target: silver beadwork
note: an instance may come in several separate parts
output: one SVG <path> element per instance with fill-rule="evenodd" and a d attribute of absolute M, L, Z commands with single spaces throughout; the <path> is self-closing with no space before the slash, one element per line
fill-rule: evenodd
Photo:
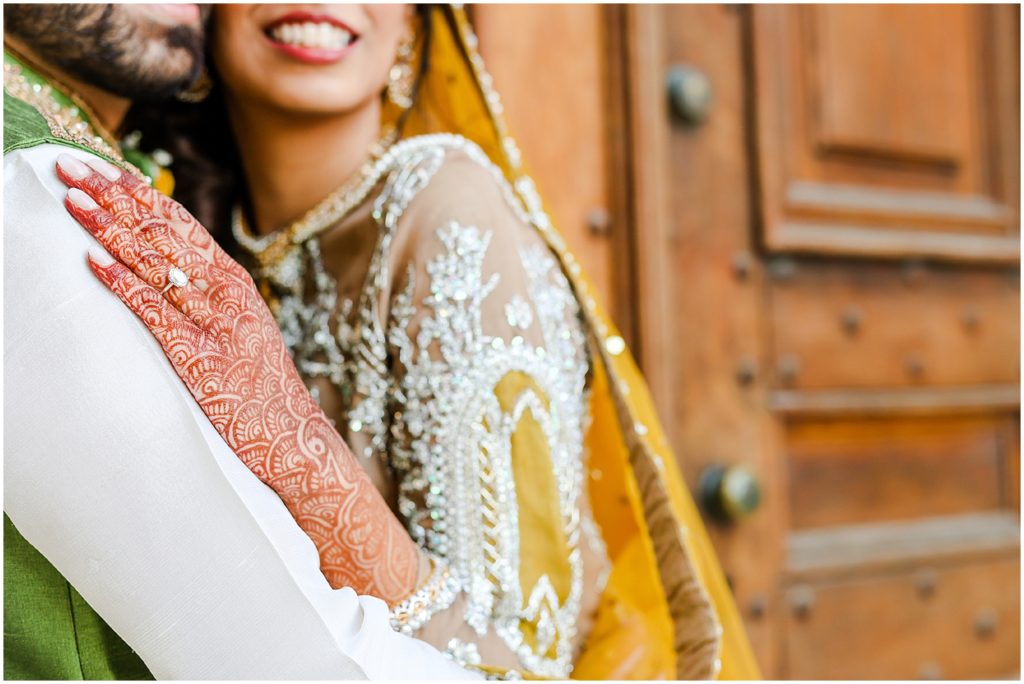
<path fill-rule="evenodd" d="M 395 630 L 411 637 L 436 614 L 449 608 L 457 597 L 460 589 L 459 584 L 451 574 L 445 562 L 433 556 L 430 559 L 432 570 L 430 575 L 421 588 L 391 609 L 390 614 L 390 623 Z"/>
<path fill-rule="evenodd" d="M 462 153 L 493 177 L 518 220 L 542 230 L 551 226 L 536 202 L 525 208 L 500 171 L 476 145 L 459 136 L 442 134 L 412 138 L 391 147 L 367 178 L 387 179 L 372 211 L 381 231 L 359 299 L 338 302 L 337 285 L 323 267 L 317 238 L 302 243 L 278 311 L 279 323 L 302 375 L 327 379 L 338 389 L 346 412 L 338 421 L 370 439 L 365 455 L 384 457 L 398 480 L 398 507 L 415 542 L 447 562 L 452 576 L 467 597 L 465 620 L 481 636 L 492 628 L 518 656 L 525 672 L 564 679 L 572 670 L 572 647 L 582 596 L 581 510 L 583 432 L 587 419 L 587 345 L 578 303 L 553 254 L 539 243 L 517 254 L 530 287 L 502 302 L 490 303 L 501 274 L 483 272 L 492 233 L 484 227 L 448 221 L 435 232 L 441 250 L 425 264 L 410 265 L 392 294 L 387 321 L 380 311 L 381 296 L 392 284 L 390 247 L 403 211 L 438 171 L 449 154 Z M 549 578 L 543 575 L 524 593 L 519 574 L 519 517 L 512 465 L 512 434 L 528 412 L 544 433 L 557 486 L 570 570 L 568 595 L 560 599 Z M 504 409 L 494 393 L 499 381 L 514 371 L 527 375 L 533 384 Z M 503 313 L 510 328 L 489 330 L 481 317 L 484 305 Z M 535 346 L 521 336 L 528 329 L 539 333 L 544 342 Z M 524 622 L 535 625 L 535 640 L 528 644 L 522 629 Z M 419 278 L 429 293 L 417 302 Z"/>
<path fill-rule="evenodd" d="M 100 155 L 116 161 L 125 169 L 140 179 L 149 182 L 148 178 L 137 168 L 124 160 L 121 151 L 93 132 L 92 128 L 84 119 L 80 109 L 75 105 L 64 106 L 56 99 L 53 87 L 48 84 L 30 83 L 19 64 L 4 61 L 4 89 L 6 93 L 29 104 L 43 117 L 51 133 L 54 137 L 86 147 Z"/>

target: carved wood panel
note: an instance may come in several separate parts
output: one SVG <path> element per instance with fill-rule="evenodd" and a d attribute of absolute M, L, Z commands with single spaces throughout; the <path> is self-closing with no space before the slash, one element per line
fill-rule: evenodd
<path fill-rule="evenodd" d="M 828 582 L 799 584 L 787 589 L 789 608 L 786 620 L 788 666 L 785 676 L 792 679 L 819 679 L 825 674 L 838 679 L 981 679 L 1005 677 L 1019 669 L 1020 622 L 1019 561 L 1011 556 L 994 562 L 933 568 L 927 566 L 899 574 L 875 575 L 837 583 Z"/>
<path fill-rule="evenodd" d="M 855 418 L 824 418 L 795 420 L 787 427 L 790 530 L 801 530 L 837 526 L 911 520 L 1004 509 L 1012 506 L 1004 489 L 1004 460 L 1010 457 L 1005 446 L 1013 440 L 1016 422 L 1003 416 L 952 415 L 908 417 L 898 416 Z"/>
<path fill-rule="evenodd" d="M 1016 385 L 1020 371 L 1019 355 L 1020 307 L 1019 280 L 1003 270 L 990 270 L 913 266 L 901 268 L 875 264 L 821 262 L 799 264 L 788 277 L 773 280 L 770 306 L 775 386 L 793 390 Z"/>
<path fill-rule="evenodd" d="M 754 85 L 757 94 L 755 136 L 759 157 L 758 178 L 762 199 L 762 239 L 768 250 L 881 257 L 923 256 L 958 261 L 1014 262 L 1019 256 L 1019 173 L 1012 162 L 1019 135 L 1019 109 L 1007 111 L 1007 91 L 1019 93 L 1014 55 L 1019 38 L 1004 28 L 1014 17 L 1008 8 L 955 5 L 909 6 L 886 5 L 764 6 L 756 8 L 753 21 Z"/>

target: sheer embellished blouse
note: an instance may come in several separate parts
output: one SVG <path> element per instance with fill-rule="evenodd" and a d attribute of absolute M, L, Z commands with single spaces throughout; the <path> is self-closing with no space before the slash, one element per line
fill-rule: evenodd
<path fill-rule="evenodd" d="M 419 546 L 449 569 L 459 595 L 444 602 L 417 634 L 467 664 L 485 663 L 552 677 L 566 677 L 589 626 L 608 564 L 599 534 L 591 521 L 584 485 L 583 438 L 587 421 L 588 348 L 577 302 L 559 266 L 501 174 L 474 144 L 457 135 L 420 136 L 397 143 L 386 157 L 381 181 L 368 198 L 334 227 L 302 244 L 283 286 L 277 287 L 275 314 L 301 374 Z"/>

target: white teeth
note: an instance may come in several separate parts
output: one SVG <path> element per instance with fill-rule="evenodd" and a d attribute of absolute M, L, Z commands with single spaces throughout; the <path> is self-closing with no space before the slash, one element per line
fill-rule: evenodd
<path fill-rule="evenodd" d="M 307 47 L 327 49 L 340 49 L 349 45 L 353 37 L 351 33 L 332 24 L 324 22 L 303 22 L 301 23 L 289 23 L 276 25 L 270 32 L 271 36 L 275 41 L 286 44 Z"/>

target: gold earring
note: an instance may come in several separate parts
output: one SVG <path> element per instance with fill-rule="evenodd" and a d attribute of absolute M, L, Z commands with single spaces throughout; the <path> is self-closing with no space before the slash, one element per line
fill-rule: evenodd
<path fill-rule="evenodd" d="M 206 99 L 209 95 L 213 88 L 213 81 L 205 64 L 201 69 L 197 77 L 188 88 L 176 95 L 177 99 L 183 102 L 190 103 L 199 103 Z"/>
<path fill-rule="evenodd" d="M 412 99 L 415 82 L 413 64 L 415 41 L 415 33 L 411 30 L 402 40 L 398 48 L 396 59 L 389 72 L 387 87 L 387 94 L 390 101 L 403 110 L 412 107 L 413 103 Z"/>

